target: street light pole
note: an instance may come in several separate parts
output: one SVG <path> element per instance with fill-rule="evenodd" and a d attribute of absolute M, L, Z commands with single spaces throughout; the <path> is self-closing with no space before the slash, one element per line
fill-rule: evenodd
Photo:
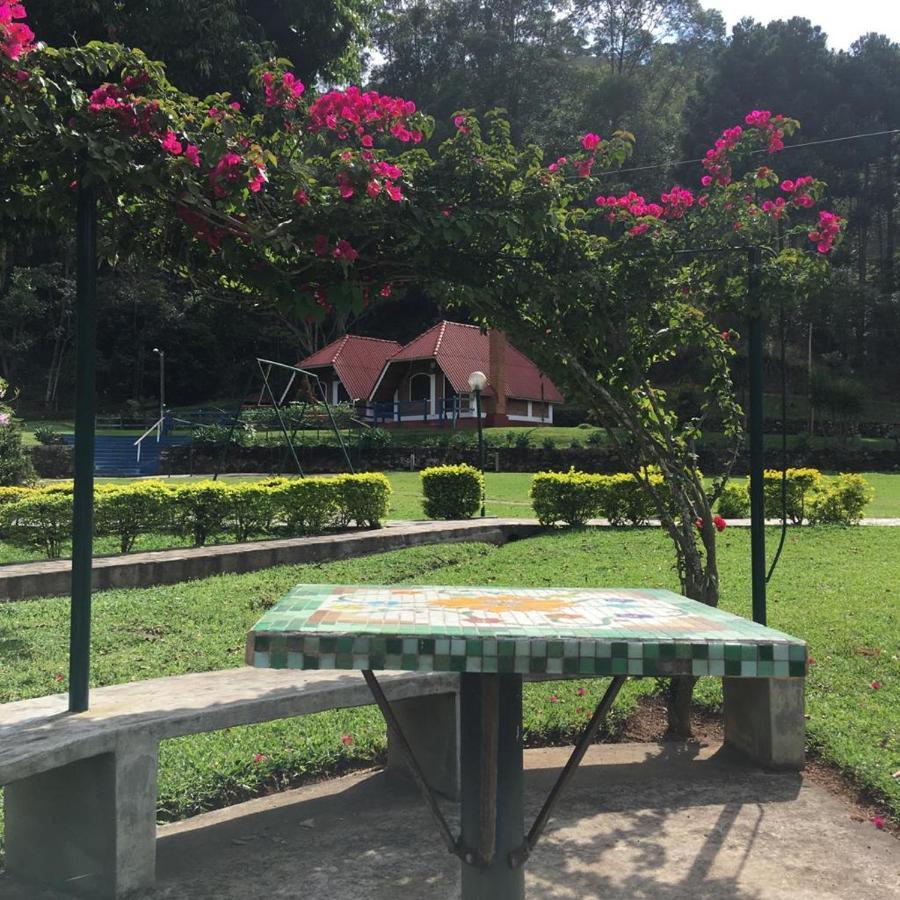
<path fill-rule="evenodd" d="M 479 450 L 479 466 L 482 476 L 481 508 L 480 513 L 481 517 L 485 517 L 485 491 L 484 487 L 485 453 L 482 420 L 481 393 L 488 382 L 484 372 L 476 371 L 469 376 L 468 385 L 475 396 L 476 414 Z"/>
<path fill-rule="evenodd" d="M 161 349 L 154 347 L 153 352 L 159 355 L 160 371 L 159 370 L 160 383 L 159 390 L 160 406 L 160 419 L 164 418 L 165 414 L 165 351 Z"/>

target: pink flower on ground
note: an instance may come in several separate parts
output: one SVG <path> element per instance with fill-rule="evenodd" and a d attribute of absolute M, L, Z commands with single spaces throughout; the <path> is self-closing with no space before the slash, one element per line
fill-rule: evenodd
<path fill-rule="evenodd" d="M 264 762 L 269 758 L 264 754 L 256 753 L 253 758 L 254 763 L 258 764 Z"/>
<path fill-rule="evenodd" d="M 550 703 L 554 704 L 559 702 L 559 701 L 558 697 L 554 694 L 552 694 L 549 699 Z"/>
<path fill-rule="evenodd" d="M 880 830 L 884 829 L 886 822 L 885 818 L 879 815 L 875 815 L 870 820 L 875 827 Z"/>
<path fill-rule="evenodd" d="M 60 673 L 58 673 L 54 675 L 54 681 L 58 682 L 62 682 L 63 681 L 65 676 Z"/>
<path fill-rule="evenodd" d="M 346 734 L 341 736 L 341 741 L 344 746 L 351 746 L 354 742 L 353 736 Z"/>
<path fill-rule="evenodd" d="M 579 696 L 584 696 L 586 693 L 586 689 L 582 687 L 580 687 L 576 690 L 576 694 Z"/>
<path fill-rule="evenodd" d="M 594 150 L 599 144 L 601 139 L 600 136 L 594 133 L 587 133 L 581 138 L 580 142 L 583 149 L 590 151 Z"/>
<path fill-rule="evenodd" d="M 882 686 L 882 683 L 874 679 L 870 684 L 870 688 L 873 690 L 880 690 Z"/>

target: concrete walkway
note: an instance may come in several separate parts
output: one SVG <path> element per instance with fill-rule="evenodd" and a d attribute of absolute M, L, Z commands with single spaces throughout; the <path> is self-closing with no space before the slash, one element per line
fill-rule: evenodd
<path fill-rule="evenodd" d="M 623 744 L 592 746 L 574 781 L 564 793 L 548 829 L 527 866 L 528 900 L 714 900 L 831 900 L 900 898 L 900 841 L 852 817 L 853 810 L 828 792 L 795 774 L 768 774 L 746 765 L 719 748 L 694 745 Z M 351 776 L 254 801 L 160 828 L 157 889 L 138 895 L 143 900 L 244 900 L 263 897 L 323 900 L 458 900 L 458 862 L 447 854 L 420 799 L 405 780 L 378 772 Z M 570 751 L 561 749 L 526 751 L 526 818 L 532 819 Z M 0 896 L 9 900 L 58 900 L 59 895 L 23 887 L 0 877 Z"/>

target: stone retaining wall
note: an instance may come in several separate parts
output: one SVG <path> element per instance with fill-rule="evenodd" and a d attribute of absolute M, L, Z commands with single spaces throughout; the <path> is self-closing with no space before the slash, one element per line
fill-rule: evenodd
<path fill-rule="evenodd" d="M 148 552 L 95 558 L 93 570 L 93 585 L 95 590 L 152 586 L 204 578 L 214 575 L 250 572 L 277 565 L 322 562 L 424 545 L 450 542 L 475 541 L 498 544 L 535 534 L 542 529 L 533 522 L 504 519 L 476 519 L 450 522 L 397 523 L 384 528 L 328 535 Z M 52 560 L 1 566 L 0 571 L 0 602 L 68 594 L 71 586 L 71 560 Z"/>

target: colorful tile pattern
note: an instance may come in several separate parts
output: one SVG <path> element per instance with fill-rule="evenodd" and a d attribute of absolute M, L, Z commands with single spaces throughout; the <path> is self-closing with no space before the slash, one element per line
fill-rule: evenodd
<path fill-rule="evenodd" d="M 684 674 L 741 677 L 805 677 L 807 662 L 807 644 L 790 636 L 664 590 L 612 589 L 538 589 L 487 587 L 298 585 L 264 615 L 248 635 L 247 662 L 258 667 L 312 669 L 355 669 L 577 675 L 621 675 L 648 676 Z"/>

